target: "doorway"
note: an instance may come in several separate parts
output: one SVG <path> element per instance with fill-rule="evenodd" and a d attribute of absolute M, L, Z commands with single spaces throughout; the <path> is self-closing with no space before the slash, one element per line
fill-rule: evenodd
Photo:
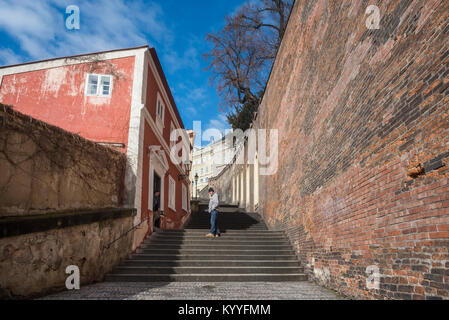
<path fill-rule="evenodd" d="M 158 174 L 154 173 L 153 188 L 153 215 L 154 227 L 159 228 L 160 228 L 161 206 L 161 178 Z"/>

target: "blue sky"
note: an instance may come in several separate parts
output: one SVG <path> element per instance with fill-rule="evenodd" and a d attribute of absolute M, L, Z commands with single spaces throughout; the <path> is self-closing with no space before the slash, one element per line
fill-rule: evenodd
<path fill-rule="evenodd" d="M 202 56 L 209 48 L 205 40 L 206 34 L 222 28 L 225 16 L 236 11 L 246 0 L 194 0 L 190 1 L 172 0 L 91 0 L 0 0 L 0 65 L 5 65 L 62 56 L 137 46 L 148 44 L 156 48 L 182 118 L 187 129 L 193 129 L 193 121 L 201 121 L 203 131 L 209 128 L 216 128 L 223 131 L 229 127 L 224 114 L 218 110 L 219 99 L 215 88 L 210 86 L 208 71 L 204 71 L 207 65 Z M 69 31 L 65 27 L 65 20 L 68 16 L 65 12 L 68 5 L 77 5 L 80 9 L 80 30 Z"/>

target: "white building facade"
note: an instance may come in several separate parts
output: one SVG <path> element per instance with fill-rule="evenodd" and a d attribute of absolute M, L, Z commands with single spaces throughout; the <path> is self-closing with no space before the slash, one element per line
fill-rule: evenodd
<path fill-rule="evenodd" d="M 194 148 L 193 153 L 193 159 L 190 179 L 193 185 L 192 196 L 196 198 L 197 190 L 199 196 L 200 191 L 209 185 L 209 179 L 218 175 L 226 166 L 232 162 L 236 151 L 235 147 L 237 144 L 238 138 L 234 138 L 234 136 L 231 132 L 219 141 L 214 142 L 203 148 Z M 198 175 L 197 183 L 195 183 L 195 176 Z"/>

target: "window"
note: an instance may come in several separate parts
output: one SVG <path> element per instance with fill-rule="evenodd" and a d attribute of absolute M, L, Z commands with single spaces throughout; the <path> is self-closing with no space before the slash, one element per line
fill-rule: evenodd
<path fill-rule="evenodd" d="M 98 76 L 94 75 L 88 75 L 88 80 L 87 95 L 97 95 L 98 87 Z"/>
<path fill-rule="evenodd" d="M 175 145 L 176 141 L 172 141 L 172 138 L 177 138 L 174 136 L 172 137 L 172 135 L 175 129 L 173 122 L 171 122 L 170 127 L 170 149 L 172 149 Z"/>
<path fill-rule="evenodd" d="M 86 95 L 89 96 L 94 96 L 107 97 L 111 96 L 112 88 L 112 76 L 108 75 L 88 74 L 87 77 Z"/>
<path fill-rule="evenodd" d="M 158 118 L 162 120 L 163 116 L 163 106 L 161 101 L 159 100 L 158 99 L 157 108 L 157 114 Z"/>
<path fill-rule="evenodd" d="M 160 132 L 162 134 L 164 126 L 164 120 L 165 106 L 162 100 L 162 99 L 158 93 L 156 105 L 156 120 L 155 118 L 156 125 Z"/>
<path fill-rule="evenodd" d="M 169 186 L 168 205 L 171 210 L 176 211 L 176 196 L 175 191 L 176 193 L 176 186 L 175 181 L 170 175 L 169 178 Z"/>
<path fill-rule="evenodd" d="M 157 102 L 157 106 L 156 111 L 157 118 L 163 122 L 164 118 L 165 105 L 164 104 L 162 101 L 162 99 L 158 96 Z"/>
<path fill-rule="evenodd" d="M 183 185 L 182 183 L 182 209 L 186 211 L 187 211 L 187 188 L 184 183 Z"/>
<path fill-rule="evenodd" d="M 109 76 L 101 76 L 101 87 L 100 85 L 101 91 L 103 96 L 109 96 L 111 92 L 111 77 Z"/>

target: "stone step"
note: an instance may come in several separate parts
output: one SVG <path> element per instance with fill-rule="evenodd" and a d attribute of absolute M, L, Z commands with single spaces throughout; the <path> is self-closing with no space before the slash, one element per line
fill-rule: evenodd
<path fill-rule="evenodd" d="M 236 221 L 221 219 L 219 219 L 218 223 L 221 224 L 227 225 L 242 226 L 262 226 L 267 227 L 264 223 L 256 221 Z M 210 225 L 210 219 L 204 220 L 195 220 L 191 221 L 186 225 L 199 224 L 206 225 Z"/>
<path fill-rule="evenodd" d="M 243 221 L 239 219 L 239 221 L 236 221 L 224 219 L 219 219 L 218 222 L 219 224 L 237 226 L 249 226 L 247 227 L 254 226 L 261 226 L 265 227 L 267 226 L 263 223 L 258 221 Z M 205 219 L 203 220 L 191 220 L 187 225 L 197 224 L 204 225 L 210 225 L 210 219 Z"/>
<path fill-rule="evenodd" d="M 234 267 L 230 266 L 208 267 L 158 267 L 136 266 L 122 266 L 115 269 L 111 274 L 137 274 L 141 275 L 162 274 L 201 274 L 208 275 L 231 274 L 290 274 L 303 273 L 303 268 L 299 267 Z"/>
<path fill-rule="evenodd" d="M 300 267 L 300 262 L 296 260 L 282 260 L 272 261 L 256 260 L 252 261 L 248 260 L 180 260 L 176 261 L 158 260 L 141 260 L 133 259 L 131 260 L 127 260 L 123 262 L 123 266 L 136 266 L 159 267 L 218 267 L 222 266 L 239 267 Z"/>
<path fill-rule="evenodd" d="M 233 212 L 229 210 L 225 210 L 227 211 L 223 211 L 219 212 L 219 218 L 224 219 L 232 218 L 233 219 L 257 221 L 264 221 L 262 217 L 256 214 L 247 213 Z M 190 217 L 193 219 L 210 219 L 211 214 L 203 212 L 205 213 L 202 213 L 194 214 Z"/>
<path fill-rule="evenodd" d="M 110 274 L 105 277 L 105 282 L 282 282 L 303 281 L 307 281 L 307 275 L 299 273 L 295 274 L 226 274 L 214 275 L 192 274 L 161 274 L 153 275 L 119 274 Z"/>
<path fill-rule="evenodd" d="M 155 240 L 160 241 L 177 241 L 184 240 L 193 241 L 206 240 L 213 241 L 217 240 L 239 241 L 267 241 L 271 242 L 282 241 L 289 241 L 285 236 L 273 235 L 252 236 L 238 235 L 231 235 L 224 233 L 218 238 L 214 239 L 210 239 L 205 237 L 205 233 L 201 235 L 171 235 L 155 233 L 149 238 L 145 241 Z"/>
<path fill-rule="evenodd" d="M 260 245 L 252 243 L 244 244 L 232 244 L 221 243 L 214 241 L 210 241 L 209 243 L 195 244 L 186 243 L 184 244 L 174 244 L 154 243 L 142 244 L 138 249 L 145 250 L 206 250 L 210 250 L 214 249 L 221 250 L 231 250 L 235 251 L 242 250 L 250 251 L 257 250 L 280 251 L 287 250 L 285 251 L 292 250 L 291 244 L 275 245 Z"/>
<path fill-rule="evenodd" d="M 249 227 L 251 228 L 244 227 L 238 228 L 240 227 L 233 227 L 219 226 L 218 228 L 220 231 L 222 233 L 230 231 L 241 231 L 243 232 L 248 231 L 246 232 L 253 231 L 268 231 L 268 229 L 259 227 Z M 186 227 L 185 230 L 201 230 L 204 232 L 206 232 L 210 230 L 210 227 L 203 226 L 205 227 L 197 226 L 194 226 L 190 227 Z"/>
<path fill-rule="evenodd" d="M 166 261 L 214 261 L 221 260 L 236 261 L 297 261 L 297 257 L 291 254 L 277 255 L 266 255 L 244 254 L 206 254 L 202 253 L 196 254 L 182 254 L 174 253 L 176 254 L 157 253 L 159 254 L 151 253 L 136 253 L 131 256 L 131 259 L 136 260 Z"/>
<path fill-rule="evenodd" d="M 224 231 L 222 232 L 234 230 L 235 231 L 267 231 L 269 230 L 265 227 L 250 227 L 236 226 L 232 226 L 220 225 L 219 224 L 218 229 Z M 193 226 L 188 226 L 184 228 L 187 230 L 197 229 L 202 230 L 206 230 L 206 231 L 210 230 L 210 226 L 192 225 Z"/>
<path fill-rule="evenodd" d="M 227 213 L 220 213 L 218 217 L 219 221 L 231 222 L 242 223 L 258 223 L 265 224 L 263 220 L 259 217 L 253 216 L 245 216 L 237 214 Z M 191 216 L 190 221 L 210 221 L 211 216 L 208 214 L 209 215 L 199 216 Z"/>
<path fill-rule="evenodd" d="M 268 231 L 267 229 L 263 228 L 241 228 L 241 229 L 236 227 L 234 228 L 223 227 L 219 227 L 220 233 L 224 233 L 232 231 L 248 232 L 259 231 Z M 185 229 L 186 231 L 193 230 L 198 230 L 206 233 L 210 231 L 210 228 L 206 227 L 200 228 L 202 227 L 196 226 L 191 228 L 187 227 Z"/>
<path fill-rule="evenodd" d="M 221 212 L 218 216 L 219 221 L 236 222 L 240 222 L 244 223 L 248 222 L 253 223 L 260 223 L 264 224 L 264 220 L 259 216 L 253 215 L 253 216 L 245 214 L 235 213 L 225 212 Z M 211 215 L 209 214 L 205 214 L 203 215 L 194 215 L 190 217 L 191 221 L 210 221 Z"/>
<path fill-rule="evenodd" d="M 137 249 L 136 252 L 138 253 L 155 254 L 155 255 L 164 253 L 167 254 L 182 254 L 187 255 L 191 254 L 194 255 L 198 255 L 202 254 L 209 255 L 213 254 L 220 255 L 268 255 L 272 256 L 279 255 L 294 255 L 294 251 L 292 249 L 280 250 L 255 250 L 243 250 L 221 249 L 213 249 L 209 248 L 205 249 L 159 249 L 151 248 L 147 249 L 145 248 L 143 249 Z"/>
<path fill-rule="evenodd" d="M 253 228 L 263 228 L 267 230 L 269 229 L 264 225 L 262 224 L 257 224 L 231 223 L 224 223 L 220 222 L 219 221 L 218 226 L 223 228 L 224 227 L 230 229 L 237 229 L 237 230 Z M 201 229 L 205 228 L 208 229 L 210 228 L 210 223 L 208 222 L 197 222 L 193 223 L 190 223 L 186 225 L 186 227 L 191 228 L 198 227 Z"/>
<path fill-rule="evenodd" d="M 214 238 L 210 239 L 206 238 L 191 240 L 193 239 L 182 239 L 170 240 L 158 238 L 151 238 L 143 242 L 143 245 L 154 245 L 158 244 L 173 245 L 213 245 L 217 244 L 222 245 L 258 245 L 269 246 L 273 245 L 275 246 L 286 245 L 290 246 L 290 243 L 286 239 L 274 240 L 270 241 L 262 238 L 258 239 L 246 240 L 239 240 L 218 238 Z"/>
<path fill-rule="evenodd" d="M 220 220 L 221 219 L 232 221 L 253 221 L 264 222 L 263 218 L 255 214 L 242 213 L 228 212 L 220 212 L 218 216 Z M 211 215 L 208 213 L 202 213 L 198 214 L 193 214 L 190 219 L 206 220 L 210 219 Z"/>
<path fill-rule="evenodd" d="M 252 219 L 225 219 L 221 217 L 218 219 L 219 223 L 233 224 L 238 225 L 242 224 L 247 225 L 259 225 L 266 226 L 263 222 Z M 189 224 L 196 223 L 209 224 L 210 222 L 210 218 L 208 217 L 204 219 L 196 219 L 192 218 L 189 222 Z"/>
<path fill-rule="evenodd" d="M 219 208 L 238 208 L 239 206 L 234 204 L 220 203 L 218 207 Z"/>
<path fill-rule="evenodd" d="M 267 228 L 265 224 L 257 223 L 243 223 L 225 222 L 220 221 L 218 222 L 219 226 L 224 226 L 228 227 L 241 228 L 260 227 Z M 196 222 L 191 222 L 186 225 L 189 226 L 197 226 L 195 225 L 201 226 L 205 226 L 210 227 L 210 222 L 208 221 L 194 221 Z"/>
<path fill-rule="evenodd" d="M 301 265 L 285 232 L 269 230 L 260 215 L 256 213 L 246 213 L 232 205 L 222 205 L 220 209 L 219 226 L 222 232 L 220 238 L 205 238 L 210 228 L 210 215 L 206 213 L 200 213 L 192 216 L 186 228 L 182 230 L 169 230 L 159 231 L 143 242 L 139 249 L 111 273 L 106 276 L 106 281 L 115 282 L 242 282 L 263 281 L 267 282 L 296 281 L 306 281 L 307 277 L 304 273 L 304 269 Z"/>
<path fill-rule="evenodd" d="M 280 235 L 285 236 L 285 232 L 283 231 L 260 230 L 227 230 L 221 233 L 227 235 Z M 177 234 L 200 235 L 204 235 L 207 233 L 207 229 L 205 234 L 205 229 L 186 229 L 182 230 L 165 230 L 159 234 L 170 234 L 172 235 Z"/>

